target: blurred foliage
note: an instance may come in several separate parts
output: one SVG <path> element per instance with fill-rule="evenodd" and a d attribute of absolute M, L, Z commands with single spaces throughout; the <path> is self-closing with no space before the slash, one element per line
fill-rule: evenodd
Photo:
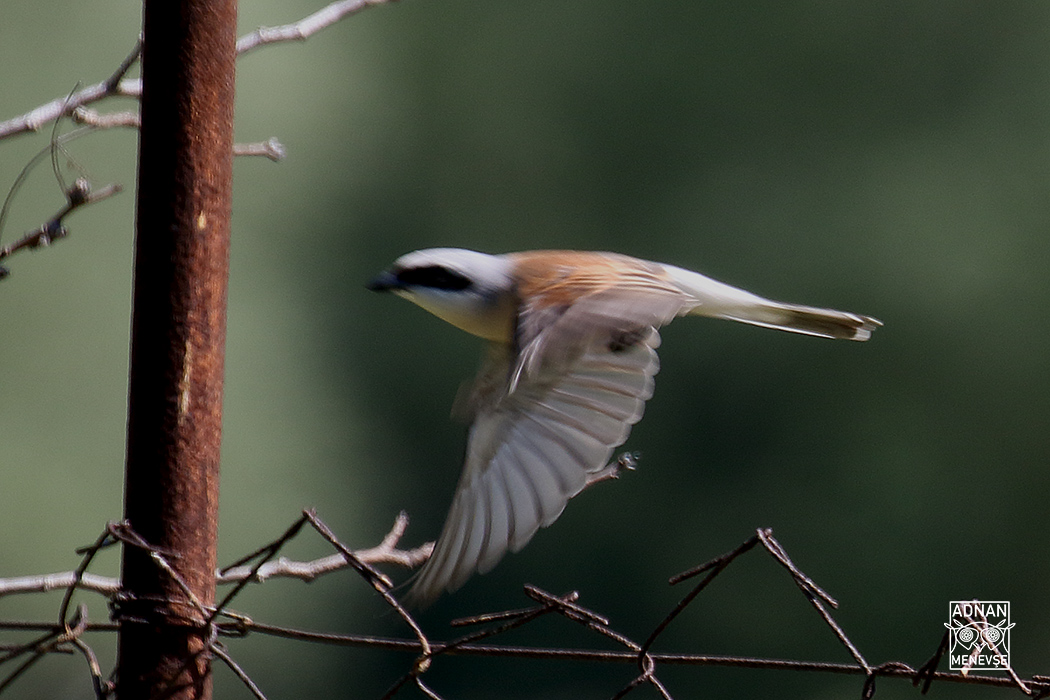
<path fill-rule="evenodd" d="M 542 247 L 608 249 L 683 265 L 775 298 L 871 313 L 887 323 L 868 344 L 832 343 L 712 321 L 678 322 L 665 330 L 657 393 L 626 447 L 643 453 L 640 470 L 581 497 L 528 547 L 422 616 L 438 639 L 449 616 L 523 604 L 522 581 L 558 592 L 573 589 L 629 636 L 644 637 L 682 593 L 665 586 L 665 577 L 732 548 L 759 526 L 771 526 L 799 565 L 842 602 L 839 619 L 872 663 L 898 658 L 918 665 L 937 647 L 951 599 L 976 597 L 1014 602 L 1014 663 L 1022 674 L 1048 673 L 1050 602 L 1045 591 L 1050 395 L 1047 325 L 1037 321 L 1050 297 L 1050 6 L 1036 0 L 999 2 L 502 2 L 409 0 L 360 14 L 302 44 L 275 46 L 246 56 L 238 67 L 237 140 L 281 139 L 288 160 L 237 162 L 228 355 L 221 556 L 229 561 L 278 535 L 303 507 L 313 507 L 352 547 L 375 544 L 403 507 L 413 516 L 406 545 L 437 534 L 458 472 L 464 429 L 447 418 L 456 388 L 476 367 L 478 343 L 407 304 L 366 293 L 362 282 L 404 251 L 440 244 L 499 251 Z M 10 260 L 12 276 L 0 284 L 0 577 L 72 569 L 74 552 L 121 513 L 136 138 L 127 131 L 93 135 L 68 149 L 97 184 L 121 180 L 129 192 L 70 218 L 71 238 Z M 135 41 L 140 16 L 129 3 L 7 0 L 0 30 L 0 120 L 109 75 Z M 845 661 L 845 657 L 777 566 L 756 556 L 731 568 L 665 636 L 662 649 Z M 271 698 L 377 697 L 408 665 L 397 655 L 252 638 L 231 643 L 233 653 Z M 451 658 L 436 665 L 427 680 L 447 698 L 607 697 L 629 679 L 634 669 Z M 262 621 L 337 631 L 402 632 L 362 583 L 342 576 L 311 585 L 278 581 L 249 592 L 236 606 Z M 688 668 L 661 673 L 677 697 L 821 697 L 860 692 L 858 679 Z M 15 698 L 91 697 L 81 659 L 50 659 L 12 689 Z M 3 244 L 50 217 L 62 203 L 45 166 L 16 199 Z M 296 20 L 319 4 L 258 0 L 241 3 L 243 29 Z M 0 187 L 7 188 L 48 134 L 0 142 Z M 57 598 L 0 599 L 2 618 L 52 617 Z M 596 644 L 565 624 L 521 631 L 518 642 Z M 1005 692 L 940 687 L 940 696 L 999 697 Z M 910 685 L 885 680 L 878 697 L 913 697 Z M 219 697 L 248 696 L 219 671 Z M 286 554 L 305 558 L 324 549 L 304 540 Z M 117 558 L 109 555 L 99 573 L 116 573 Z"/>

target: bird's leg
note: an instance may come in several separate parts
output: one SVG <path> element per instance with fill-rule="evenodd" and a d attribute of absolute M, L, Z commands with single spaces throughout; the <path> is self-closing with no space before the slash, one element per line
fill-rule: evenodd
<path fill-rule="evenodd" d="M 615 460 L 601 469 L 590 474 L 585 484 L 584 489 L 589 488 L 599 483 L 610 480 L 619 478 L 621 472 L 635 470 L 641 455 L 637 452 L 624 452 L 618 456 Z"/>

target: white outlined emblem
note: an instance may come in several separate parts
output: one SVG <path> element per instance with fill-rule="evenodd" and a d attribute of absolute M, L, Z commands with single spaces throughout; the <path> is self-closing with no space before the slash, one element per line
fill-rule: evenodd
<path fill-rule="evenodd" d="M 1010 601 L 971 601 L 951 601 L 949 622 L 944 625 L 950 631 L 949 668 L 964 672 L 1005 670 L 1010 667 L 1010 631 L 1015 625 L 1010 620 Z"/>

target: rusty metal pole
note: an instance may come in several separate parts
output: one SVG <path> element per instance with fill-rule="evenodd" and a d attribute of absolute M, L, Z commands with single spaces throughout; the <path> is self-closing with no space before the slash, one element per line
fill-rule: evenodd
<path fill-rule="evenodd" d="M 231 194 L 236 21 L 236 0 L 144 0 L 141 113 L 125 499 L 125 516 L 133 531 L 162 553 L 196 600 L 207 607 L 214 599 Z M 116 691 L 120 700 L 211 698 L 211 681 L 206 629 L 190 595 L 142 549 L 124 546 L 121 583 L 128 599 L 121 607 Z"/>

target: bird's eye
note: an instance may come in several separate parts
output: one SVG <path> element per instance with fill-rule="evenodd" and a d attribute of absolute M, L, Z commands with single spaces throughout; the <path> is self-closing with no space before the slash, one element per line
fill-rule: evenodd
<path fill-rule="evenodd" d="M 452 291 L 464 290 L 472 285 L 471 279 L 442 266 L 434 265 L 432 266 L 405 268 L 397 273 L 397 281 L 405 285 L 420 286 Z"/>

